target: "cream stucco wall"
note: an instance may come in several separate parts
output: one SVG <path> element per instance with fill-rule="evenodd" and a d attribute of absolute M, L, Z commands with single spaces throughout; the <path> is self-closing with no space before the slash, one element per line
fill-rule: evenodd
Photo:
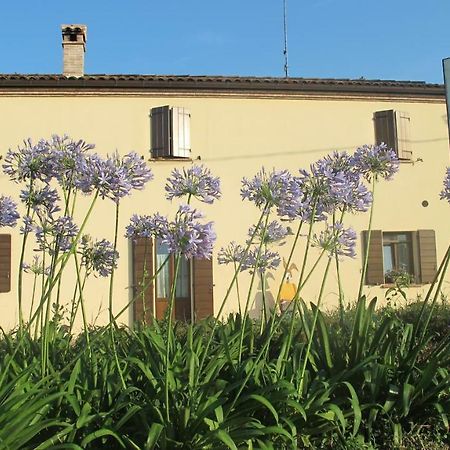
<path fill-rule="evenodd" d="M 215 224 L 218 237 L 216 251 L 232 240 L 243 241 L 248 228 L 258 219 L 258 212 L 253 205 L 240 199 L 240 182 L 243 176 L 252 177 L 261 167 L 290 170 L 294 172 L 333 150 L 354 150 L 357 146 L 374 141 L 373 114 L 376 110 L 395 109 L 408 112 L 411 117 L 411 136 L 414 158 L 421 160 L 414 164 L 402 164 L 400 172 L 394 181 L 377 185 L 374 228 L 389 231 L 411 231 L 419 229 L 432 229 L 436 231 L 438 260 L 442 257 L 450 239 L 448 223 L 449 205 L 438 199 L 445 168 L 449 163 L 448 140 L 445 102 L 408 99 L 331 97 L 270 97 L 187 94 L 178 96 L 137 94 L 83 95 L 69 92 L 65 95 L 41 94 L 32 95 L 0 93 L 0 153 L 20 144 L 24 138 L 30 137 L 34 140 L 54 134 L 65 134 L 96 144 L 96 150 L 103 154 L 117 150 L 122 154 L 132 150 L 150 157 L 150 125 L 149 112 L 152 107 L 167 105 L 188 107 L 191 112 L 192 158 L 197 158 L 222 180 L 223 200 L 211 206 L 198 205 Z M 130 247 L 122 233 L 132 213 L 169 213 L 176 208 L 164 199 L 164 182 L 173 167 L 181 167 L 187 163 L 172 161 L 151 161 L 150 166 L 156 178 L 145 190 L 125 199 L 121 205 L 120 237 L 118 247 L 121 258 L 115 281 L 115 306 L 118 311 L 130 298 Z M 16 285 L 20 240 L 17 230 L 13 230 L 12 291 L 0 295 L 0 326 L 9 328 L 17 324 Z M 107 301 L 108 281 L 91 279 L 85 294 L 89 321 L 99 323 L 107 319 Z M 86 231 L 96 237 L 113 238 L 113 203 L 105 200 L 98 203 Z M 354 300 L 361 268 L 361 248 L 359 244 L 357 258 L 342 263 L 343 283 L 347 301 Z M 215 308 L 217 312 L 232 275 L 231 269 L 219 267 L 215 261 Z M 305 299 L 314 301 L 318 293 L 323 265 L 319 267 L 302 293 Z M 325 289 L 324 306 L 331 307 L 337 303 L 337 287 L 335 274 L 333 270 Z M 367 227 L 368 213 L 357 216 L 348 216 L 346 222 L 359 232 Z M 0 192 L 18 197 L 18 188 L 0 173 Z M 69 302 L 73 288 L 73 271 L 64 277 L 64 301 Z M 275 295 L 282 272 L 280 267 L 268 283 Z M 237 310 L 236 298 L 231 296 L 223 313 Z M 368 293 L 383 298 L 386 289 L 370 287 Z M 293 260 L 299 265 L 301 254 L 300 248 Z M 80 207 L 87 208 L 87 199 L 80 199 Z M 424 199 L 430 203 L 428 207 L 421 206 Z M 281 250 L 286 255 L 289 246 L 285 245 Z M 416 295 L 416 289 L 410 288 L 410 296 Z M 243 274 L 241 283 L 245 289 L 246 280 Z M 124 316 L 123 321 L 129 324 L 130 316 Z M 29 278 L 26 284 L 28 290 L 32 282 Z"/>

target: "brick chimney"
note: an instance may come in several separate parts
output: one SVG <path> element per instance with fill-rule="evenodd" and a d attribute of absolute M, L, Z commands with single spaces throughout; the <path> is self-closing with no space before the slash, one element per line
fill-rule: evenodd
<path fill-rule="evenodd" d="M 61 25 L 62 35 L 63 59 L 63 75 L 67 76 L 82 77 L 84 74 L 84 56 L 86 44 L 87 32 L 87 26 L 79 24 L 67 24 Z"/>

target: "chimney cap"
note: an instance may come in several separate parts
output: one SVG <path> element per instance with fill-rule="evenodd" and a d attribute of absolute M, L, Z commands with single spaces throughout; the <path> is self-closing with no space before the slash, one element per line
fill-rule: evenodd
<path fill-rule="evenodd" d="M 84 41 L 86 41 L 87 35 L 87 26 L 83 24 L 62 24 L 61 27 L 62 33 L 63 35 L 74 34 L 80 34 L 84 36 Z"/>

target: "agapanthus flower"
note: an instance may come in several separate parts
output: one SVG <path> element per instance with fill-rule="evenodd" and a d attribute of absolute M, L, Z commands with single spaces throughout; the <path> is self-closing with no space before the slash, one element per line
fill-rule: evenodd
<path fill-rule="evenodd" d="M 234 263 L 238 264 L 244 261 L 245 249 L 240 245 L 233 241 L 226 247 L 222 247 L 219 251 L 217 255 L 217 260 L 219 264 L 227 264 Z"/>
<path fill-rule="evenodd" d="M 194 165 L 186 169 L 184 167 L 181 173 L 178 169 L 174 169 L 167 181 L 165 188 L 167 193 L 165 197 L 169 200 L 185 196 L 191 196 L 203 202 L 211 204 L 215 199 L 219 199 L 221 195 L 219 177 L 212 177 L 210 170 L 201 166 Z"/>
<path fill-rule="evenodd" d="M 318 234 L 313 235 L 312 246 L 320 248 L 324 250 L 332 257 L 336 255 L 340 256 L 355 257 L 356 255 L 355 249 L 356 245 L 356 232 L 350 228 L 344 228 L 342 223 L 337 223 L 333 225 L 327 225 L 325 229 Z"/>
<path fill-rule="evenodd" d="M 92 271 L 97 272 L 99 276 L 104 277 L 110 276 L 112 272 L 117 266 L 117 262 L 120 254 L 115 250 L 112 243 L 104 239 L 93 242 L 89 236 L 86 235 L 81 238 L 81 264 L 86 267 L 88 272 Z"/>
<path fill-rule="evenodd" d="M 0 227 L 15 227 L 20 216 L 17 210 L 17 206 L 15 202 L 10 197 L 2 195 L 0 198 Z"/>
<path fill-rule="evenodd" d="M 450 168 L 447 168 L 445 178 L 444 176 L 443 185 L 443 189 L 440 193 L 440 199 L 444 199 L 448 201 L 450 204 Z"/>
<path fill-rule="evenodd" d="M 213 223 L 209 222 L 205 224 L 200 222 L 199 219 L 203 218 L 203 214 L 187 205 L 181 205 L 176 213 L 175 220 L 167 223 L 167 230 L 161 233 L 161 242 L 167 244 L 169 253 L 180 253 L 187 259 L 193 258 L 208 259 L 211 257 L 216 235 L 213 229 Z"/>
<path fill-rule="evenodd" d="M 352 161 L 355 168 L 358 171 L 369 180 L 381 178 L 388 180 L 392 179 L 394 175 L 399 169 L 399 161 L 397 155 L 393 150 L 388 148 L 386 144 L 379 145 L 365 145 L 358 148 L 353 156 Z"/>
<path fill-rule="evenodd" d="M 280 265 L 281 259 L 278 253 L 273 251 L 261 249 L 259 252 L 259 248 L 254 248 L 248 252 L 247 257 L 241 266 L 241 271 L 249 270 L 251 272 L 256 271 L 261 274 L 264 274 L 266 271 L 275 269 Z"/>
<path fill-rule="evenodd" d="M 249 180 L 245 178 L 242 180 L 241 197 L 255 203 L 256 206 L 266 208 L 277 207 L 285 198 L 292 177 L 288 171 L 273 171 L 267 174 L 264 167 L 253 179 Z"/>
<path fill-rule="evenodd" d="M 22 270 L 26 273 L 32 273 L 36 275 L 40 275 L 44 274 L 49 275 L 51 270 L 50 267 L 44 267 L 44 265 L 39 256 L 35 255 L 31 264 L 29 263 L 24 262 L 22 265 Z"/>
<path fill-rule="evenodd" d="M 315 179 L 320 179 L 326 191 L 328 186 L 328 192 L 323 193 L 327 198 L 328 205 L 324 208 L 330 213 L 337 209 L 344 210 L 350 212 L 363 212 L 368 210 L 372 201 L 372 195 L 365 185 L 361 181 L 361 174 L 358 167 L 354 166 L 354 158 L 347 154 L 347 152 L 338 152 L 336 151 L 332 154 L 320 159 L 311 166 L 311 173 Z"/>
<path fill-rule="evenodd" d="M 46 183 L 42 186 L 35 184 L 31 188 L 27 187 L 21 191 L 20 198 L 22 202 L 36 212 L 43 212 L 49 215 L 51 215 L 61 210 L 57 203 L 59 200 L 59 196 L 56 190 L 51 188 Z"/>
<path fill-rule="evenodd" d="M 357 212 L 367 211 L 372 201 L 372 195 L 365 185 L 361 182 L 361 176 L 355 169 L 352 158 L 345 152 L 335 152 L 310 165 L 310 172 L 301 168 L 299 177 L 293 177 L 287 188 L 284 198 L 278 208 L 278 215 L 286 216 L 290 219 L 300 219 L 306 221 L 323 221 L 338 211 Z"/>
<path fill-rule="evenodd" d="M 108 198 L 117 203 L 124 197 L 130 194 L 132 189 L 136 189 L 140 190 L 144 188 L 145 183 L 153 178 L 152 173 L 140 156 L 135 153 L 130 153 L 121 158 L 117 152 L 103 160 L 98 154 L 89 155 L 86 160 L 87 168 L 86 172 L 79 177 L 75 182 L 76 186 L 83 192 L 87 194 L 97 190 L 101 199 Z"/>
<path fill-rule="evenodd" d="M 63 252 L 70 250 L 73 244 L 74 239 L 78 233 L 78 227 L 70 216 L 61 216 L 55 220 L 43 222 L 41 225 L 34 227 L 35 236 L 41 250 L 46 250 L 53 254 L 55 250 Z"/>
<path fill-rule="evenodd" d="M 168 226 L 168 222 L 166 218 L 157 213 L 152 216 L 146 215 L 140 215 L 134 214 L 130 219 L 130 224 L 126 228 L 125 237 L 131 239 L 135 240 L 139 238 L 143 238 L 160 237 L 163 233 L 167 231 Z"/>
<path fill-rule="evenodd" d="M 75 141 L 65 135 L 61 137 L 56 135 L 53 135 L 49 143 L 52 155 L 54 159 L 56 168 L 56 172 L 55 176 L 63 188 L 67 189 L 73 187 L 76 179 L 86 172 L 88 170 L 86 156 L 86 152 L 96 147 L 81 140 Z"/>
<path fill-rule="evenodd" d="M 44 140 L 40 140 L 37 144 L 33 144 L 30 138 L 24 142 L 24 146 L 14 151 L 10 149 L 6 154 L 2 165 L 4 173 L 8 175 L 10 179 L 16 182 L 20 182 L 29 180 L 33 181 L 37 179 L 47 183 L 55 176 L 56 172 L 55 161 L 51 153 L 49 143 Z"/>
<path fill-rule="evenodd" d="M 283 240 L 288 234 L 288 230 L 282 225 L 277 221 L 271 221 L 264 230 L 264 224 L 261 222 L 257 229 L 256 224 L 249 229 L 248 234 L 250 238 L 247 241 L 247 243 L 261 243 L 266 245 L 278 242 L 280 246 L 284 243 Z"/>
<path fill-rule="evenodd" d="M 20 228 L 20 233 L 22 234 L 26 234 L 32 231 L 33 229 L 33 221 L 31 217 L 29 216 L 24 216 L 23 219 L 23 224 Z"/>

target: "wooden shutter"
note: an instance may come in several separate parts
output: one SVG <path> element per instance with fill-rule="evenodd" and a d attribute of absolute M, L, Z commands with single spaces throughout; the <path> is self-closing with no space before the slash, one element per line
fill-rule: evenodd
<path fill-rule="evenodd" d="M 395 110 L 387 110 L 385 111 L 378 111 L 374 113 L 375 136 L 375 140 L 376 146 L 383 143 L 394 150 L 398 155 L 397 140 L 396 121 Z"/>
<path fill-rule="evenodd" d="M 190 157 L 191 148 L 190 139 L 190 113 L 187 108 L 179 107 L 173 107 L 171 111 L 172 125 L 172 156 L 177 157 Z"/>
<path fill-rule="evenodd" d="M 195 319 L 202 319 L 214 315 L 213 300 L 213 270 L 212 266 L 213 264 L 212 259 L 209 260 L 205 259 L 193 259 L 193 281 L 194 315 Z"/>
<path fill-rule="evenodd" d="M 368 251 L 368 262 L 365 282 L 369 285 L 378 285 L 384 283 L 383 248 L 382 231 L 378 230 L 372 230 L 371 233 L 370 243 Z M 366 251 L 368 238 L 368 231 L 363 231 L 363 239 L 364 251 Z"/>
<path fill-rule="evenodd" d="M 153 157 L 161 157 L 170 156 L 171 153 L 170 148 L 170 113 L 169 106 L 152 108 L 150 116 L 151 118 L 151 149 Z"/>
<path fill-rule="evenodd" d="M 11 234 L 0 234 L 0 293 L 9 292 L 11 289 Z"/>
<path fill-rule="evenodd" d="M 410 118 L 409 114 L 404 112 L 396 111 L 395 115 L 396 117 L 397 143 L 397 152 L 399 159 L 408 160 L 412 160 L 412 153 L 410 137 Z"/>
<path fill-rule="evenodd" d="M 436 275 L 437 267 L 437 260 L 436 249 L 435 234 L 435 230 L 418 230 L 417 233 L 419 252 L 420 278 L 421 283 L 431 283 Z"/>
<path fill-rule="evenodd" d="M 153 314 L 154 292 L 154 282 L 149 282 L 153 274 L 153 246 L 151 238 L 140 238 L 133 242 L 132 252 L 133 256 L 133 291 L 135 300 L 133 304 L 133 313 L 135 321 L 144 321 L 148 324 Z M 146 314 L 144 319 L 144 303 Z M 145 269 L 145 278 L 144 276 Z"/>

